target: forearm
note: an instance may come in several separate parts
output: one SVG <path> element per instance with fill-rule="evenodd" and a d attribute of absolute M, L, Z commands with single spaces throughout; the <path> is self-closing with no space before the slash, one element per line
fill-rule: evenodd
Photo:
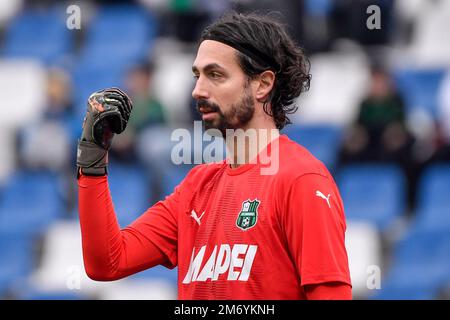
<path fill-rule="evenodd" d="M 113 136 L 121 133 L 125 130 L 132 108 L 132 103 L 128 96 L 121 90 L 117 88 L 110 88 L 93 93 L 88 99 L 86 115 L 84 119 L 82 134 L 78 144 L 77 157 L 77 162 L 79 193 L 79 210 L 82 238 L 83 256 L 86 271 L 89 277 L 95 280 L 115 280 L 167 261 L 165 256 L 158 247 L 153 244 L 147 232 L 142 230 L 139 226 L 126 228 L 121 230 L 116 218 L 107 182 L 108 151 L 111 145 Z"/>
<path fill-rule="evenodd" d="M 78 181 L 79 189 L 79 210 L 82 239 L 83 255 L 86 272 L 90 278 L 101 281 L 116 280 L 163 262 L 164 256 L 153 244 L 148 241 L 143 242 L 137 230 L 131 229 L 120 230 L 114 210 L 109 190 L 106 176 L 98 177 L 81 176 Z"/>

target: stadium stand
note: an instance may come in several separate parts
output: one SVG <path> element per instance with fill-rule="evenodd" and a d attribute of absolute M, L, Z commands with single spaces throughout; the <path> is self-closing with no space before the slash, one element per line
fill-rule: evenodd
<path fill-rule="evenodd" d="M 442 164 L 440 165 L 434 165 L 429 167 L 423 174 L 421 183 L 419 186 L 419 193 L 420 195 L 418 200 L 420 209 L 436 209 L 440 208 L 445 209 L 450 207 L 450 200 L 447 192 L 450 185 L 450 164 Z"/>
<path fill-rule="evenodd" d="M 19 126 L 23 126 L 33 119 L 37 118 L 42 111 L 45 100 L 45 93 L 44 86 L 46 74 L 46 70 L 37 62 L 33 60 L 13 59 L 2 59 L 0 62 L 0 84 L 2 88 L 0 96 L 5 105 L 14 105 L 14 108 L 0 108 L 0 115 L 2 127 L 8 127 L 8 129 L 14 129 Z M 19 94 L 24 92 L 28 94 Z"/>
<path fill-rule="evenodd" d="M 143 10 L 131 5 L 100 7 L 93 18 L 95 22 L 90 25 L 85 38 L 85 42 L 77 59 L 73 74 L 76 86 L 76 94 L 75 98 L 81 118 L 85 111 L 84 105 L 87 98 L 93 91 L 112 86 L 123 87 L 123 79 L 128 67 L 147 58 L 153 45 L 153 39 L 157 31 L 155 18 Z"/>
<path fill-rule="evenodd" d="M 402 95 L 405 99 L 407 113 L 411 113 L 416 109 L 422 109 L 435 119 L 437 115 L 437 95 L 439 87 L 445 73 L 445 69 L 404 69 L 394 71 L 393 77 L 396 84 Z"/>
<path fill-rule="evenodd" d="M 119 223 L 123 228 L 129 224 L 142 214 L 150 205 L 152 195 L 146 175 L 141 173 L 145 170 L 134 165 L 126 165 L 112 162 L 109 171 L 110 173 L 109 184 L 111 195 L 114 200 L 114 206 Z"/>
<path fill-rule="evenodd" d="M 382 232 L 387 231 L 395 222 L 399 218 L 403 215 L 406 208 L 405 179 L 401 170 L 394 165 L 350 165 L 341 169 L 338 174 L 337 180 L 344 203 L 346 214 L 346 218 L 351 221 L 364 221 L 373 224 Z"/>
<path fill-rule="evenodd" d="M 346 237 L 345 241 L 348 252 L 349 265 L 353 288 L 353 295 L 356 297 L 366 297 L 370 295 L 370 291 L 367 285 L 368 281 L 368 275 L 371 274 L 375 275 L 381 267 L 383 263 L 382 246 L 382 238 L 377 228 L 371 223 L 348 220 L 347 225 Z M 374 287 L 378 284 L 374 283 Z"/>
<path fill-rule="evenodd" d="M 121 5 L 117 6 L 100 7 L 97 12 L 89 29 L 81 56 L 82 61 L 103 65 L 107 64 L 111 66 L 111 62 L 119 64 L 130 64 L 145 58 L 151 48 L 153 39 L 156 34 L 156 22 L 152 16 L 146 11 L 134 6 Z M 105 48 L 108 48 L 107 53 L 107 59 L 105 59 Z"/>
<path fill-rule="evenodd" d="M 387 277 L 384 281 L 385 285 L 380 293 L 373 298 L 382 299 L 430 299 L 437 296 L 441 288 L 450 283 L 448 272 L 450 265 L 450 244 L 449 229 L 442 231 L 427 232 L 414 230 L 409 231 L 406 237 L 397 244 L 394 249 L 394 257 L 392 265 L 389 270 Z"/>
<path fill-rule="evenodd" d="M 191 133 L 190 92 L 193 82 L 190 70 L 195 54 L 195 45 L 173 37 L 163 37 L 161 30 L 170 27 L 170 21 L 164 21 L 160 12 L 137 5 L 125 4 L 119 6 L 106 3 L 89 7 L 91 17 L 78 34 L 66 28 L 66 12 L 64 7 L 43 5 L 39 8 L 13 1 L 0 3 L 1 13 L 9 16 L 0 19 L 0 144 L 2 149 L 0 153 L 0 298 L 39 299 L 176 299 L 177 269 L 169 270 L 160 266 L 112 283 L 101 283 L 90 280 L 84 272 L 76 200 L 76 181 L 73 167 L 75 148 L 86 106 L 86 99 L 94 91 L 111 86 L 124 87 L 124 73 L 136 63 L 150 60 L 155 63 L 154 90 L 156 96 L 167 109 L 168 125 L 149 128 L 136 137 L 137 159 L 132 164 L 111 159 L 109 183 L 120 225 L 125 227 L 158 200 L 171 193 L 191 168 L 191 164 L 176 166 L 170 160 L 172 148 L 177 142 L 169 140 L 174 128 L 186 127 Z M 347 220 L 346 242 L 355 298 L 386 299 L 436 299 L 450 287 L 450 196 L 450 164 L 436 165 L 427 163 L 419 180 L 416 205 L 408 216 L 406 202 L 407 184 L 403 173 L 399 168 L 387 163 L 353 164 L 339 167 L 337 157 L 345 127 L 355 120 L 358 104 L 368 88 L 370 63 L 365 51 L 372 51 L 351 40 L 328 39 L 335 46 L 311 56 L 312 79 L 310 92 L 298 99 L 299 111 L 291 117 L 294 123 L 283 131 L 293 140 L 303 145 L 326 164 L 336 178 L 343 198 Z M 439 118 L 437 94 L 445 73 L 450 69 L 448 37 L 450 6 L 446 1 L 421 1 L 397 0 L 396 13 L 415 27 L 410 38 L 401 38 L 394 28 L 389 50 L 395 48 L 394 61 L 384 61 L 406 103 L 408 118 L 418 110 L 429 115 L 432 129 Z M 19 161 L 18 133 L 34 129 L 30 124 L 43 115 L 46 102 L 46 80 L 49 68 L 55 65 L 63 68 L 72 78 L 76 114 L 68 125 L 64 124 L 73 149 L 69 155 L 68 171 L 51 171 L 27 167 L 27 161 Z M 306 14 L 318 15 L 327 22 L 333 9 L 333 1 L 307 1 Z M 368 276 L 375 275 L 379 266 L 381 273 L 381 291 L 368 286 Z M 423 129 L 414 123 L 408 124 L 427 136 L 428 141 L 439 141 L 438 132 Z M 404 230 L 393 232 L 398 221 L 403 221 Z M 415 147 L 416 153 L 423 152 Z"/>
<path fill-rule="evenodd" d="M 409 228 L 403 238 L 395 244 L 393 254 L 393 261 L 386 280 L 386 286 L 376 298 L 389 299 L 428 299 L 438 295 L 439 291 L 450 284 L 450 278 L 447 273 L 450 268 L 450 228 L 449 211 L 450 205 L 447 192 L 450 182 L 450 165 L 434 165 L 425 171 L 419 185 L 419 195 L 417 213 Z"/>
<path fill-rule="evenodd" d="M 65 10 L 60 10 L 56 7 L 52 10 L 32 10 L 21 13 L 9 24 L 6 31 L 3 52 L 6 57 L 21 58 L 33 58 L 47 64 L 53 64 L 57 61 L 64 59 L 73 49 L 73 34 L 66 28 L 65 19 Z"/>
<path fill-rule="evenodd" d="M 33 236 L 45 231 L 48 226 L 58 218 L 63 216 L 64 209 L 62 195 L 59 184 L 58 177 L 51 172 L 39 171 L 32 172 L 22 171 L 16 173 L 10 178 L 10 182 L 6 184 L 1 203 L 0 204 L 0 232 L 6 232 L 9 230 L 13 230 L 26 236 Z"/>
<path fill-rule="evenodd" d="M 35 256 L 32 241 L 19 233 L 14 231 L 12 232 L 0 231 L 0 296 L 3 297 L 8 295 L 10 289 L 14 284 L 17 281 L 24 278 L 32 271 L 35 266 L 34 261 Z"/>
<path fill-rule="evenodd" d="M 50 291 L 52 292 L 47 292 L 41 291 L 37 289 L 29 289 L 24 291 L 21 295 L 17 297 L 17 299 L 26 300 L 82 300 L 86 299 L 86 297 L 75 292 L 61 292 L 55 291 L 57 292 Z"/>
<path fill-rule="evenodd" d="M 337 164 L 337 156 L 339 147 L 341 142 L 341 131 L 340 127 L 329 125 L 291 125 L 286 127 L 283 131 L 290 139 L 306 147 L 311 153 L 325 164 L 329 170 L 333 170 Z"/>
<path fill-rule="evenodd" d="M 142 299 L 155 299 L 161 293 L 163 299 L 176 299 L 176 288 L 173 284 L 174 274 L 176 278 L 176 270 L 163 270 L 159 267 L 145 271 L 141 274 L 137 274 L 125 280 L 120 280 L 116 282 L 96 282 L 89 279 L 84 270 L 81 247 L 81 235 L 78 221 L 74 220 L 57 221 L 50 227 L 46 233 L 43 243 L 43 251 L 40 264 L 29 277 L 29 285 L 21 290 L 33 293 L 37 292 L 47 295 L 61 293 L 61 299 L 65 297 L 71 297 L 75 294 L 84 298 L 107 299 L 118 299 L 137 298 L 137 294 Z M 134 292 L 130 287 L 134 287 L 138 292 Z M 140 284 L 133 285 L 136 281 Z"/>
<path fill-rule="evenodd" d="M 15 140 L 15 133 L 18 128 L 25 126 L 41 114 L 45 100 L 44 95 L 45 69 L 33 60 L 5 59 L 0 59 L 0 85 L 2 89 L 0 92 L 0 98 L 3 102 L 5 106 L 12 104 L 15 108 L 0 108 L 0 140 L 2 148 L 2 152 L 0 152 L 0 181 L 4 182 L 16 167 Z M 19 94 L 22 92 L 27 92 L 27 94 Z"/>
<path fill-rule="evenodd" d="M 300 108 L 298 113 L 293 114 L 291 117 L 294 123 L 302 124 L 321 123 L 325 123 L 337 126 L 344 126 L 352 122 L 356 115 L 357 104 L 364 94 L 368 85 L 369 77 L 369 68 L 367 59 L 361 53 L 356 50 L 356 53 L 352 52 L 324 54 L 317 54 L 311 58 L 311 71 L 312 77 L 310 90 L 296 101 Z"/>

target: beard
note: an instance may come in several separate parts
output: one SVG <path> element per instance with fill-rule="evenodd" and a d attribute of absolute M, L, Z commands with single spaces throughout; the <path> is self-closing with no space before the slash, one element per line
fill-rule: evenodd
<path fill-rule="evenodd" d="M 197 101 L 197 111 L 201 108 L 209 112 L 217 112 L 218 116 L 211 120 L 203 120 L 204 130 L 212 129 L 216 129 L 220 131 L 224 139 L 225 137 L 226 129 L 236 129 L 244 127 L 253 117 L 255 111 L 255 107 L 252 94 L 248 85 L 244 86 L 244 93 L 239 101 L 231 105 L 230 109 L 226 112 L 223 112 L 217 104 L 201 99 Z"/>

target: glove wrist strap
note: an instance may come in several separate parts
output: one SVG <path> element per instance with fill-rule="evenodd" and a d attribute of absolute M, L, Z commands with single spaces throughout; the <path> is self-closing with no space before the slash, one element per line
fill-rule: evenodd
<path fill-rule="evenodd" d="M 78 179 L 80 174 L 80 167 L 83 175 L 96 176 L 102 176 L 107 174 L 108 156 L 108 151 L 100 147 L 94 143 L 86 141 L 79 141 L 77 153 Z"/>

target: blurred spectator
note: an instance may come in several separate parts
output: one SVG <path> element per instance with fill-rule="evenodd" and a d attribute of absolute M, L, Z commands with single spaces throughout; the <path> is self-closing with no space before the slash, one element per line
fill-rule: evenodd
<path fill-rule="evenodd" d="M 73 107 L 71 97 L 71 83 L 69 77 L 63 70 L 57 69 L 51 69 L 48 73 L 46 91 L 47 103 L 41 117 L 19 132 L 19 157 L 23 166 L 27 168 L 40 168 L 60 172 L 71 168 L 70 162 L 71 146 L 71 125 L 73 122 Z"/>
<path fill-rule="evenodd" d="M 399 157 L 407 156 L 403 152 L 410 152 L 411 142 L 412 137 L 407 131 L 405 123 L 404 105 L 401 97 L 395 90 L 392 85 L 389 75 L 384 71 L 377 68 L 373 68 L 371 76 L 372 81 L 369 94 L 364 98 L 360 105 L 357 119 L 355 125 L 351 128 L 343 146 L 342 159 L 344 162 L 349 161 L 390 161 L 402 162 Z"/>
<path fill-rule="evenodd" d="M 151 91 L 152 83 L 152 78 L 154 70 L 154 66 L 150 63 L 143 63 L 132 68 L 127 75 L 126 86 L 129 94 L 133 101 L 133 112 L 130 119 L 129 125 L 137 132 L 150 125 L 165 123 L 164 109 L 160 102 L 153 96 Z"/>
<path fill-rule="evenodd" d="M 72 100 L 71 83 L 70 79 L 66 72 L 60 69 L 53 69 L 49 71 L 47 85 L 47 107 L 44 113 L 44 118 L 58 120 L 63 122 L 72 116 L 73 108 Z"/>
<path fill-rule="evenodd" d="M 381 68 L 373 67 L 371 74 L 371 83 L 369 93 L 362 101 L 360 105 L 356 121 L 352 127 L 348 129 L 342 147 L 340 154 L 340 161 L 342 165 L 349 162 L 384 162 L 395 163 L 403 168 L 408 178 L 410 185 L 415 183 L 416 175 L 415 171 L 416 165 L 413 155 L 414 138 L 406 127 L 404 106 L 403 99 L 395 89 L 389 74 Z M 410 200 L 413 201 L 413 194 L 414 186 L 411 186 L 410 195 Z"/>
<path fill-rule="evenodd" d="M 143 130 L 149 127 L 163 125 L 166 123 L 164 108 L 160 102 L 152 95 L 152 79 L 154 68 L 153 64 L 149 63 L 141 63 L 131 68 L 127 73 L 125 81 L 126 90 L 133 102 L 133 111 L 126 131 L 114 139 L 111 151 L 111 155 L 119 160 L 127 162 L 136 160 L 136 136 L 140 134 Z"/>

